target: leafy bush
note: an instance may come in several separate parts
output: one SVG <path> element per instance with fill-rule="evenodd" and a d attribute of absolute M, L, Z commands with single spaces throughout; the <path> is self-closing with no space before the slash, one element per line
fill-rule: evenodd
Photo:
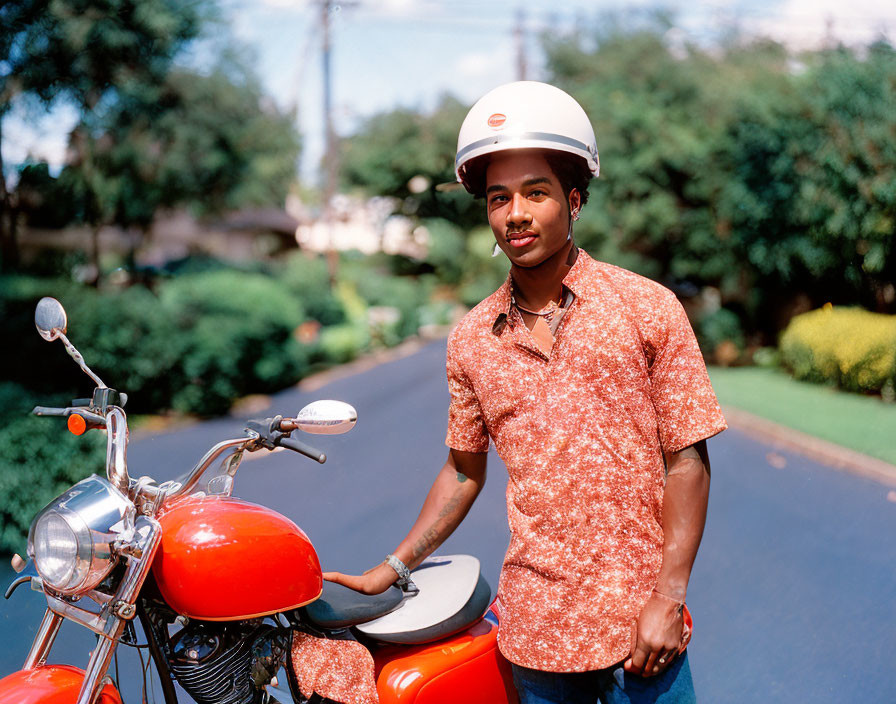
<path fill-rule="evenodd" d="M 421 307 L 420 314 L 421 326 L 443 326 L 450 325 L 452 321 L 455 308 L 455 305 L 449 301 L 432 301 Z"/>
<path fill-rule="evenodd" d="M 0 346 L 0 364 L 16 381 L 27 388 L 46 393 L 63 393 L 68 397 L 90 395 L 90 381 L 78 371 L 59 343 L 47 344 L 34 332 L 33 309 L 41 295 L 54 295 L 62 301 L 69 314 L 70 338 L 97 374 L 108 384 L 129 394 L 128 411 L 151 412 L 170 408 L 206 416 L 226 412 L 234 399 L 244 394 L 274 391 L 297 381 L 308 368 L 308 352 L 294 337 L 294 331 L 305 318 L 304 310 L 288 289 L 271 277 L 231 270 L 215 270 L 178 277 L 158 284 L 158 296 L 140 286 L 106 293 L 53 280 L 3 279 L 0 304 L 5 330 L 14 344 Z"/>
<path fill-rule="evenodd" d="M 462 303 L 469 307 L 473 307 L 500 287 L 507 278 L 509 268 L 508 259 L 501 253 L 496 258 L 492 256 L 496 242 L 490 227 L 480 227 L 472 230 L 468 236 L 463 275 L 459 295 Z"/>
<path fill-rule="evenodd" d="M 847 390 L 862 392 L 879 392 L 892 389 L 896 380 L 896 316 L 877 314 L 855 308 L 836 308 L 829 306 L 794 317 L 782 335 L 780 345 L 782 360 L 797 379 L 831 384 Z"/>
<path fill-rule="evenodd" d="M 290 256 L 278 275 L 278 279 L 287 287 L 288 291 L 298 298 L 310 319 L 318 321 L 323 326 L 338 325 L 346 321 L 346 312 L 339 298 L 332 292 L 329 282 L 329 274 L 325 258 L 318 256 L 310 256 L 305 253 L 297 253 Z"/>
<path fill-rule="evenodd" d="M 418 278 L 402 277 L 393 276 L 383 269 L 383 263 L 375 258 L 349 259 L 343 264 L 342 271 L 344 281 L 352 286 L 366 306 L 383 307 L 395 307 L 399 312 L 399 319 L 390 334 L 380 340 L 385 344 L 395 344 L 399 341 L 416 333 L 420 324 L 420 306 L 428 299 L 431 287 L 429 281 Z"/>
<path fill-rule="evenodd" d="M 128 410 L 147 413 L 170 409 L 202 415 L 225 413 L 233 400 L 245 394 L 273 392 L 297 381 L 311 366 L 347 362 L 372 345 L 393 346 L 419 330 L 422 309 L 435 283 L 435 277 L 396 277 L 388 273 L 388 259 L 347 256 L 343 266 L 343 282 L 331 290 L 325 259 L 296 254 L 274 269 L 275 275 L 233 269 L 216 260 L 184 262 L 178 275 L 155 281 L 155 292 L 141 286 L 103 292 L 59 279 L 16 277 L 0 278 L 0 305 L 5 331 L 15 343 L 0 347 L 0 365 L 16 382 L 37 392 L 65 394 L 67 398 L 90 395 L 91 382 L 75 368 L 60 344 L 47 344 L 35 333 L 33 323 L 34 306 L 42 295 L 56 295 L 68 309 L 71 339 L 94 370 L 105 382 L 129 394 Z M 319 340 L 308 339 L 309 327 L 299 330 L 303 321 L 321 325 Z"/>
<path fill-rule="evenodd" d="M 753 352 L 752 359 L 754 365 L 758 367 L 769 369 L 778 369 L 781 365 L 781 355 L 779 349 L 772 347 L 761 347 Z"/>
<path fill-rule="evenodd" d="M 433 267 L 440 279 L 446 284 L 455 285 L 461 281 L 464 271 L 464 256 L 466 244 L 462 231 L 456 225 L 442 218 L 430 218 L 423 223 L 429 232 L 429 250 L 427 256 L 427 260 Z"/>
<path fill-rule="evenodd" d="M 722 345 L 732 346 L 735 353 L 744 348 L 744 337 L 739 317 L 731 310 L 724 308 L 720 308 L 702 317 L 698 322 L 697 329 L 697 335 L 701 348 L 706 355 L 715 355 Z"/>
<path fill-rule="evenodd" d="M 153 293 L 143 287 L 132 287 L 111 295 L 101 295 L 90 289 L 86 289 L 70 300 L 61 299 L 68 313 L 72 341 L 84 356 L 88 364 L 108 385 L 129 393 L 128 411 L 150 412 L 167 406 L 173 377 L 179 364 L 178 331 L 173 318 Z M 57 342 L 55 353 L 65 365 L 65 371 L 69 379 L 90 383 L 75 367 Z M 80 395 L 89 396 L 89 386 Z"/>
<path fill-rule="evenodd" d="M 77 389 L 76 382 L 87 381 L 76 368 L 59 343 L 49 344 L 37 334 L 34 324 L 34 312 L 37 301 L 43 296 L 54 295 L 61 300 L 70 301 L 88 290 L 61 279 L 18 276 L 0 276 L 0 317 L 3 329 L 3 342 L 0 346 L 0 369 L 4 378 L 13 379 L 24 387 L 43 393 L 75 393 Z"/>
<path fill-rule="evenodd" d="M 307 368 L 307 352 L 292 335 L 305 316 L 303 308 L 277 281 L 259 274 L 220 271 L 181 277 L 169 282 L 160 290 L 160 303 L 173 319 L 177 335 L 170 341 L 176 352 L 178 363 L 173 375 L 170 403 L 175 410 L 210 415 L 226 412 L 232 400 L 241 395 L 274 391 L 297 381 Z"/>
<path fill-rule="evenodd" d="M 348 362 L 356 358 L 362 350 L 366 348 L 369 342 L 369 335 L 364 328 L 354 324 L 343 324 L 322 329 L 317 347 L 316 360 L 330 364 L 339 364 Z"/>
<path fill-rule="evenodd" d="M 17 384 L 0 383 L 0 499 L 0 550 L 24 553 L 26 536 L 32 518 L 47 503 L 79 480 L 93 473 L 102 475 L 104 471 L 105 439 L 103 433 L 88 433 L 80 437 L 73 436 L 66 429 L 64 418 L 39 418 L 29 414 L 35 405 L 67 405 L 70 400 L 64 397 L 36 396 Z"/>

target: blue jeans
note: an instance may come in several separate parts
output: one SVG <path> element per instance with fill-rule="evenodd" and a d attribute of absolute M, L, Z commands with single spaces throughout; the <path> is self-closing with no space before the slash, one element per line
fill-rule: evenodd
<path fill-rule="evenodd" d="M 696 699 L 686 653 L 676 658 L 660 675 L 645 678 L 624 672 L 621 665 L 595 671 L 579 673 L 561 673 L 545 672 L 512 665 L 514 682 L 518 691 L 521 704 L 622 704 L 696 704 Z"/>

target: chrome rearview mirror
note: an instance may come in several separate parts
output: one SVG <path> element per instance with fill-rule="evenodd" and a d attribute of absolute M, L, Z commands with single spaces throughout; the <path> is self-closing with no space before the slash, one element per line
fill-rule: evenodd
<path fill-rule="evenodd" d="M 43 297 L 38 303 L 35 310 L 35 324 L 39 333 L 45 340 L 50 341 L 61 339 L 68 353 L 88 376 L 96 383 L 99 388 L 107 388 L 103 382 L 86 364 L 82 356 L 66 337 L 67 327 L 67 314 L 59 301 L 51 297 Z"/>
<path fill-rule="evenodd" d="M 51 297 L 43 297 L 38 303 L 35 310 L 35 325 L 40 335 L 47 341 L 52 341 L 65 334 L 67 329 L 67 318 L 65 310 L 59 301 Z"/>
<path fill-rule="evenodd" d="M 334 400 L 320 400 L 307 405 L 300 411 L 294 420 L 297 428 L 306 432 L 314 434 L 340 434 L 345 433 L 352 429 L 357 421 L 357 411 L 349 404 Z"/>

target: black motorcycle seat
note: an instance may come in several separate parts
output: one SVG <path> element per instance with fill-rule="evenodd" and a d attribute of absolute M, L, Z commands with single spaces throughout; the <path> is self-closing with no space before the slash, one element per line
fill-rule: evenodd
<path fill-rule="evenodd" d="M 324 581 L 321 597 L 304 607 L 305 613 L 312 623 L 324 629 L 334 629 L 352 626 L 379 618 L 395 610 L 402 602 L 404 594 L 400 588 L 393 586 L 383 593 L 375 595 L 366 595 L 336 583 Z"/>

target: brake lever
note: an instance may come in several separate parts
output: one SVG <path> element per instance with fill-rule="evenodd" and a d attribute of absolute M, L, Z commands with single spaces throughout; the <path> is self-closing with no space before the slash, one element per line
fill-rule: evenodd
<path fill-rule="evenodd" d="M 296 452 L 316 461 L 321 464 L 326 463 L 326 454 L 317 449 L 298 440 L 291 438 L 288 432 L 281 431 L 282 416 L 277 416 L 260 420 L 248 420 L 246 429 L 257 434 L 259 443 L 268 450 L 277 447 L 282 447 Z"/>

